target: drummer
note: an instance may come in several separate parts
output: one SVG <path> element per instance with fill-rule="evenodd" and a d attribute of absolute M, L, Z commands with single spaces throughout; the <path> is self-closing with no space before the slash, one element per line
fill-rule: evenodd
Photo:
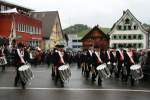
<path fill-rule="evenodd" d="M 92 63 L 93 59 L 92 61 L 93 48 L 92 45 L 91 45 L 86 53 L 87 53 L 86 56 L 86 63 L 88 68 L 86 68 L 86 78 L 87 80 L 90 76 L 90 72 L 92 67 Z"/>
<path fill-rule="evenodd" d="M 24 57 L 24 45 L 21 43 L 20 42 L 17 46 L 17 50 L 16 48 L 14 55 L 15 57 L 14 62 L 16 69 L 16 73 L 17 71 L 15 79 L 14 84 L 15 87 L 18 86 L 19 79 L 21 82 L 22 88 L 25 89 L 25 84 L 22 80 L 21 78 L 18 70 L 19 68 L 20 67 L 25 64 Z"/>
<path fill-rule="evenodd" d="M 60 80 L 61 86 L 62 87 L 64 87 L 64 83 L 60 76 L 58 69 L 60 66 L 65 64 L 64 57 L 64 45 L 56 45 L 56 47 L 55 45 L 56 49 L 54 53 L 53 54 L 53 62 L 55 70 L 54 69 L 55 73 L 55 84 L 57 85 L 58 80 Z"/>
<path fill-rule="evenodd" d="M 127 79 L 124 81 L 128 82 L 126 81 L 128 80 L 130 75 L 131 75 L 130 72 L 130 67 L 135 64 L 137 63 L 137 59 L 136 61 L 137 57 L 135 51 L 134 54 L 132 50 L 134 49 L 130 47 L 132 46 L 128 46 L 128 48 L 125 54 L 124 55 L 124 62 L 127 70 L 127 74 L 125 79 Z M 130 81 L 132 86 L 134 85 L 134 79 L 132 77 L 132 75 L 130 79 L 132 80 Z"/>
<path fill-rule="evenodd" d="M 98 45 L 95 45 L 94 48 L 95 50 L 92 55 L 93 60 L 93 64 L 91 65 L 93 65 L 92 72 L 92 82 L 97 81 L 95 79 L 98 73 L 96 69 L 97 67 L 103 63 L 102 56 L 101 55 L 102 51 L 101 53 L 100 48 Z M 101 86 L 102 80 L 99 76 L 98 79 L 98 85 Z"/>

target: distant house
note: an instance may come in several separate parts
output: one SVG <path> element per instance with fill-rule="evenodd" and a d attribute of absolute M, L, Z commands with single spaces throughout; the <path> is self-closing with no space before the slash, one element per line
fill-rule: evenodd
<path fill-rule="evenodd" d="M 68 44 L 68 48 L 70 48 L 76 51 L 80 51 L 82 49 L 82 45 L 81 38 L 80 36 L 79 38 L 77 34 L 67 34 L 69 39 Z"/>
<path fill-rule="evenodd" d="M 59 16 L 58 11 L 48 11 L 46 12 L 31 12 L 31 15 L 32 17 L 42 21 L 42 24 L 43 30 L 42 30 L 44 34 L 43 38 L 45 42 L 44 45 L 45 45 L 45 49 L 49 49 L 54 47 L 56 44 L 60 44 L 60 43 L 65 45 L 67 44 L 66 42 L 65 35 L 63 34 L 60 20 Z"/>
<path fill-rule="evenodd" d="M 124 11 L 122 16 L 113 26 L 111 30 L 108 34 L 110 35 L 110 47 L 114 47 L 119 48 L 117 47 L 123 46 L 125 48 L 129 46 L 131 46 L 135 48 L 141 49 L 145 49 L 148 48 L 148 40 L 150 41 L 150 35 L 148 39 L 148 32 L 143 28 L 143 27 L 140 21 L 138 21 L 132 13 L 127 9 L 128 10 Z M 149 46 L 150 48 L 150 45 Z"/>
<path fill-rule="evenodd" d="M 98 26 L 96 26 L 90 30 L 81 40 L 83 45 L 83 49 L 87 49 L 90 47 L 88 46 L 93 46 L 97 45 L 98 46 L 102 49 L 107 49 L 109 45 L 109 36 L 102 31 Z"/>
<path fill-rule="evenodd" d="M 4 0 L 0 0 L 0 12 L 12 9 L 16 8 L 18 12 L 25 15 L 25 14 L 28 15 L 29 15 L 30 11 L 34 11 L 32 9 L 25 7 L 24 7 L 20 5 L 15 4 Z"/>

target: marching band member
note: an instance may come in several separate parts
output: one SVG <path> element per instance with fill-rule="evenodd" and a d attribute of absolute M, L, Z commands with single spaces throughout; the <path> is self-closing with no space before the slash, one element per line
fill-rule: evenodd
<path fill-rule="evenodd" d="M 5 55 L 4 52 L 4 48 L 3 44 L 0 48 L 0 57 L 1 57 L 5 58 L 6 61 Z M 2 68 L 2 72 L 5 71 L 5 66 L 4 62 L 5 64 L 4 60 L 2 62 L 1 60 L 1 65 L 0 65 Z"/>
<path fill-rule="evenodd" d="M 111 68 L 110 70 L 111 76 L 113 72 L 116 67 L 116 49 L 114 47 L 114 49 L 110 51 L 110 62 L 112 67 Z"/>
<path fill-rule="evenodd" d="M 88 52 L 87 50 L 86 59 L 86 79 L 90 78 L 89 77 L 92 66 L 92 63 L 93 59 L 92 61 L 93 48 L 91 47 L 90 46 Z"/>
<path fill-rule="evenodd" d="M 126 67 L 127 71 L 127 74 L 125 79 L 126 83 L 128 79 L 131 74 L 130 73 L 130 67 L 135 64 L 138 63 L 138 60 L 136 52 L 133 52 L 131 48 L 132 47 L 128 47 L 128 49 L 125 53 L 124 58 L 124 63 Z M 134 80 L 131 75 L 131 82 L 130 80 L 132 87 L 134 84 Z"/>
<path fill-rule="evenodd" d="M 60 76 L 59 70 L 58 69 L 60 66 L 65 64 L 65 60 L 64 49 L 63 50 L 64 46 L 65 45 L 56 45 L 56 49 L 57 48 L 54 53 L 53 56 L 53 62 L 55 70 L 54 69 L 55 73 L 55 84 L 57 85 L 58 80 L 60 80 L 61 86 L 62 87 L 64 87 L 64 83 Z"/>
<path fill-rule="evenodd" d="M 116 56 L 117 60 L 116 58 L 117 62 L 117 72 L 115 74 L 115 78 L 119 78 L 119 75 L 123 66 L 124 66 L 124 60 L 123 49 L 120 50 L 119 48 L 116 52 Z"/>
<path fill-rule="evenodd" d="M 101 55 L 102 51 L 101 52 L 99 46 L 94 46 L 95 50 L 96 51 L 92 54 L 93 62 L 93 67 L 92 78 L 92 82 L 97 81 L 95 79 L 98 73 L 96 69 L 97 67 L 103 63 L 102 58 L 101 60 L 102 56 L 102 53 Z M 101 86 L 102 80 L 99 76 L 98 79 L 98 85 Z M 104 56 L 103 55 L 103 57 L 104 57 Z"/>
<path fill-rule="evenodd" d="M 21 43 L 19 43 L 16 50 L 14 52 L 15 60 L 14 58 L 14 62 L 16 69 L 16 73 L 17 71 L 15 79 L 14 86 L 17 86 L 18 84 L 19 79 L 21 82 L 22 88 L 25 89 L 25 84 L 27 84 L 23 82 L 21 78 L 18 70 L 19 68 L 20 67 L 25 64 L 24 55 L 24 45 Z"/>

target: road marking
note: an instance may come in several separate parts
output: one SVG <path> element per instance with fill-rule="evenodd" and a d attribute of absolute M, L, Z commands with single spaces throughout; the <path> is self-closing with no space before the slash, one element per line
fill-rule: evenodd
<path fill-rule="evenodd" d="M 87 88 L 26 88 L 26 90 L 58 90 L 71 91 L 110 91 L 123 92 L 146 92 L 150 93 L 150 90 L 140 90 L 126 89 L 101 89 Z M 22 90 L 22 88 L 20 87 L 0 87 L 0 90 L 16 90 L 17 89 Z"/>

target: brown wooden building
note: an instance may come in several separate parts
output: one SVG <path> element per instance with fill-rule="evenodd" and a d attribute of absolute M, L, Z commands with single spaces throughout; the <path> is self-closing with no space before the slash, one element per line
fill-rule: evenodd
<path fill-rule="evenodd" d="M 83 49 L 87 49 L 91 46 L 95 46 L 95 45 L 100 47 L 101 49 L 105 49 L 109 47 L 109 36 L 102 31 L 98 26 L 99 25 L 96 26 L 89 31 L 81 40 L 82 41 Z"/>

